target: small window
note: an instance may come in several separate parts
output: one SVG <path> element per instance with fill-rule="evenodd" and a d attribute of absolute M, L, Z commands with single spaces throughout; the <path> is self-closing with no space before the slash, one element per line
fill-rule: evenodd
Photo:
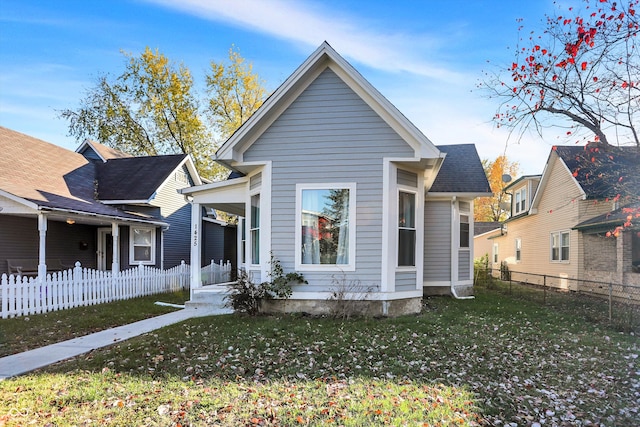
<path fill-rule="evenodd" d="M 255 265 L 260 263 L 260 193 L 255 195 L 251 196 L 251 208 L 250 229 L 251 251 L 251 263 Z"/>
<path fill-rule="evenodd" d="M 469 215 L 460 215 L 460 248 L 469 248 L 469 243 L 470 239 L 469 232 Z"/>
<path fill-rule="evenodd" d="M 355 270 L 355 184 L 297 184 L 296 252 L 296 269 L 310 270 L 338 268 L 342 270 Z"/>
<path fill-rule="evenodd" d="M 494 243 L 493 246 L 493 263 L 496 264 L 499 262 L 499 247 L 497 243 Z"/>
<path fill-rule="evenodd" d="M 514 208 L 515 214 L 517 214 L 525 212 L 527 204 L 527 191 L 526 187 L 524 187 L 515 192 L 515 201 Z"/>
<path fill-rule="evenodd" d="M 398 266 L 415 266 L 416 242 L 416 197 L 415 193 L 404 192 L 402 190 L 399 194 L 398 229 Z"/>
<path fill-rule="evenodd" d="M 568 231 L 566 232 L 557 232 L 551 234 L 551 260 L 559 262 L 562 261 L 569 261 L 570 247 L 570 235 Z"/>
<path fill-rule="evenodd" d="M 522 261 L 521 260 L 521 249 L 522 245 L 521 238 L 516 238 L 515 241 L 515 256 L 516 262 Z"/>
<path fill-rule="evenodd" d="M 151 228 L 135 227 L 130 227 L 130 255 L 129 264 L 134 265 L 138 264 L 153 265 L 155 264 L 155 229 Z"/>
<path fill-rule="evenodd" d="M 241 241 L 241 246 L 240 255 L 241 259 L 240 263 L 245 265 L 246 259 L 246 221 L 245 217 L 240 219 Z"/>

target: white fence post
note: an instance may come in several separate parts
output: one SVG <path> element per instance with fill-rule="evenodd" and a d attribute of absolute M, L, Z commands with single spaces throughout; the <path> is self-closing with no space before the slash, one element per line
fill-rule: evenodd
<path fill-rule="evenodd" d="M 164 271 L 154 267 L 139 265 L 128 270 L 116 272 L 95 270 L 81 267 L 80 262 L 76 262 L 74 268 L 54 273 L 38 278 L 31 278 L 24 276 L 3 274 L 0 279 L 0 318 L 7 318 L 104 303 L 159 293 L 188 289 L 190 282 L 190 266 L 183 261 L 179 265 Z M 216 269 L 209 268 L 207 273 L 215 276 L 216 282 L 223 279 L 230 269 L 230 263 L 224 264 L 218 265 L 212 264 Z"/>

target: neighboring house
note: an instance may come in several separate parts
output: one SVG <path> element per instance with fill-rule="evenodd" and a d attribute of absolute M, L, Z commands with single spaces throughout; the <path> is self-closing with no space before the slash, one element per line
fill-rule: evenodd
<path fill-rule="evenodd" d="M 478 260 L 485 256 L 491 261 L 492 249 L 493 249 L 492 245 L 491 238 L 499 235 L 502 231 L 502 224 L 497 221 L 491 221 L 487 222 L 475 222 L 474 235 L 474 252 L 473 256 L 474 260 Z"/>
<path fill-rule="evenodd" d="M 190 260 L 190 245 L 189 238 L 191 207 L 177 189 L 202 184 L 189 155 L 174 155 L 133 157 L 94 142 L 84 142 L 75 152 L 0 126 L 0 243 L 0 273 L 17 273 L 9 268 L 12 262 L 34 274 L 46 270 L 50 271 L 72 266 L 77 260 L 85 267 L 107 270 L 121 270 L 140 264 L 168 268 Z"/>
<path fill-rule="evenodd" d="M 640 261 L 640 215 L 636 216 L 640 192 L 640 152 L 637 147 L 604 147 L 598 144 L 583 146 L 558 146 L 553 148 L 541 175 L 521 177 L 504 189 L 512 195 L 512 217 L 503 223 L 502 232 L 488 237 L 492 247 L 490 254 L 493 268 L 499 268 L 501 262 L 506 262 L 511 271 L 557 276 L 563 279 L 547 281 L 553 286 L 575 290 L 578 283 L 575 279 L 599 281 L 621 284 L 640 284 L 640 275 L 635 267 Z M 542 277 L 528 276 L 527 280 L 542 283 Z M 627 224 L 616 232 L 616 227 Z"/>
<path fill-rule="evenodd" d="M 475 197 L 490 195 L 490 188 L 474 145 L 436 146 L 325 42 L 265 101 L 261 108 L 218 150 L 214 159 L 235 172 L 229 180 L 190 188 L 181 191 L 193 199 L 194 205 L 221 210 L 240 216 L 238 264 L 257 282 L 269 279 L 271 255 L 279 260 L 285 271 L 301 272 L 309 283 L 294 285 L 292 299 L 271 305 L 272 310 L 325 312 L 334 291 L 348 291 L 347 298 L 357 297 L 374 315 L 419 312 L 424 292 L 454 294 L 469 292 L 472 287 L 473 203 Z M 198 256 L 200 209 L 194 209 L 192 221 L 192 259 Z M 198 275 L 192 277 L 192 291 L 200 285 Z"/>

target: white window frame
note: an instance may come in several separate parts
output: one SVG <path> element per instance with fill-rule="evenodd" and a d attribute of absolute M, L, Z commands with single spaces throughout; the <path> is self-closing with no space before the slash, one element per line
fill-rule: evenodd
<path fill-rule="evenodd" d="M 569 230 L 561 230 L 563 231 L 552 232 L 550 235 L 550 261 L 554 263 L 569 263 L 570 259 L 571 249 L 571 236 Z M 563 247 L 562 242 L 562 237 L 565 233 L 568 237 L 567 254 L 567 259 L 563 259 L 562 252 Z M 557 238 L 558 246 L 558 259 L 554 259 L 554 238 Z"/>
<path fill-rule="evenodd" d="M 250 194 L 249 199 L 249 218 L 247 230 L 245 237 L 247 243 L 248 251 L 246 262 L 247 260 L 251 266 L 258 266 L 262 262 L 261 257 L 261 227 L 263 219 L 262 216 L 262 196 L 260 191 L 255 191 Z M 257 227 L 253 228 L 254 221 L 253 198 L 257 196 L 258 198 L 258 222 Z M 254 257 L 254 245 L 257 245 L 257 263 Z M 255 231 L 257 231 L 257 239 L 254 238 Z"/>
<path fill-rule="evenodd" d="M 465 212 L 461 211 L 459 215 L 459 222 L 458 226 L 459 230 L 458 237 L 458 241 L 459 249 L 466 250 L 470 250 L 471 246 L 472 237 L 470 233 L 471 233 L 471 217 L 469 212 Z M 467 245 L 463 247 L 461 243 L 462 235 L 462 224 L 467 224 L 467 231 L 466 229 L 467 237 Z M 467 218 L 467 222 L 463 222 L 463 217 Z"/>
<path fill-rule="evenodd" d="M 492 260 L 494 264 L 500 263 L 499 262 L 499 245 L 498 243 L 494 243 L 493 245 L 492 256 Z"/>
<path fill-rule="evenodd" d="M 399 206 L 400 194 L 403 193 L 412 194 L 414 197 L 414 223 L 413 227 L 401 227 L 398 221 L 397 226 L 397 236 L 396 243 L 397 241 L 396 256 L 396 268 L 401 269 L 415 269 L 417 260 L 418 252 L 417 248 L 418 240 L 418 220 L 419 222 L 418 213 L 418 201 L 419 203 L 418 193 L 415 188 L 400 186 L 398 186 L 398 220 L 400 216 Z M 399 265 L 400 239 L 400 230 L 412 230 L 414 233 L 414 251 L 413 249 L 414 259 L 412 265 Z"/>
<path fill-rule="evenodd" d="M 522 239 L 520 238 L 516 238 L 515 241 L 515 260 L 516 262 L 520 262 L 522 257 Z"/>
<path fill-rule="evenodd" d="M 130 226 L 129 231 L 129 265 L 156 265 L 156 230 L 154 227 L 136 226 Z M 135 246 L 134 244 L 135 230 L 140 230 L 149 231 L 151 236 L 150 251 L 150 260 L 146 260 L 140 261 L 135 259 Z"/>
<path fill-rule="evenodd" d="M 296 200 L 295 223 L 295 271 L 332 271 L 339 272 L 356 270 L 356 221 L 356 182 L 351 182 L 345 183 L 340 182 L 336 183 L 300 183 L 296 184 Z M 345 189 L 349 190 L 349 227 L 348 240 L 349 238 L 348 264 L 303 264 L 301 251 L 302 241 L 302 192 L 305 190 L 334 190 Z"/>
<path fill-rule="evenodd" d="M 518 190 L 514 193 L 515 203 L 515 214 L 519 214 L 526 211 L 527 203 L 527 187 L 523 187 Z"/>

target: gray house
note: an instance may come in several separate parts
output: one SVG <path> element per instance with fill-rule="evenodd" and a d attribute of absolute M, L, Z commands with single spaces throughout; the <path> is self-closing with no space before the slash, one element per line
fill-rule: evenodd
<path fill-rule="evenodd" d="M 371 314 L 391 314 L 420 312 L 423 293 L 466 295 L 472 286 L 473 198 L 490 194 L 490 188 L 474 145 L 436 146 L 351 66 L 327 44 L 323 43 L 266 101 L 260 109 L 217 151 L 215 160 L 235 172 L 232 179 L 182 190 L 194 203 L 192 222 L 192 260 L 199 256 L 201 218 L 199 205 L 224 211 L 241 216 L 238 249 L 238 265 L 246 270 L 257 283 L 269 279 L 271 255 L 279 260 L 285 271 L 301 272 L 309 284 L 295 285 L 290 301 L 272 304 L 270 310 L 324 312 L 335 290 L 346 290 L 348 297 L 361 299 Z M 192 278 L 192 292 L 201 285 L 195 274 Z"/>
<path fill-rule="evenodd" d="M 173 155 L 142 157 L 133 157 L 91 141 L 84 142 L 75 152 L 0 126 L 0 218 L 0 273 L 37 274 L 69 267 L 79 260 L 84 267 L 106 270 L 120 270 L 141 264 L 164 268 L 172 267 L 190 259 L 189 232 L 190 228 L 191 206 L 177 190 L 181 188 L 202 184 L 190 157 L 186 155 Z"/>

